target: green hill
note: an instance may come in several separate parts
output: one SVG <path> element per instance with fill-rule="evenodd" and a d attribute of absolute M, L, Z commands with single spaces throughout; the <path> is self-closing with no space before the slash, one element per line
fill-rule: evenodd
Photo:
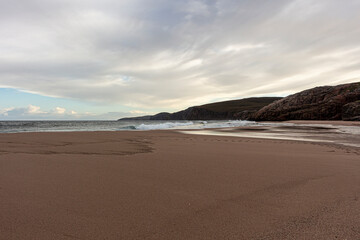
<path fill-rule="evenodd" d="M 119 120 L 217 120 L 240 119 L 244 120 L 251 118 L 253 114 L 258 110 L 267 105 L 277 100 L 282 99 L 278 97 L 260 97 L 258 98 L 249 98 L 237 100 L 233 100 L 213 103 L 197 106 L 191 107 L 181 111 L 173 113 L 168 113 L 164 112 L 151 116 L 146 116 L 130 118 L 123 118 Z"/>
<path fill-rule="evenodd" d="M 200 107 L 206 109 L 210 111 L 222 113 L 225 112 L 233 112 L 252 111 L 256 111 L 269 104 L 277 100 L 283 99 L 280 97 L 254 97 L 252 98 L 247 98 L 243 99 L 226 101 L 207 104 L 199 106 Z"/>

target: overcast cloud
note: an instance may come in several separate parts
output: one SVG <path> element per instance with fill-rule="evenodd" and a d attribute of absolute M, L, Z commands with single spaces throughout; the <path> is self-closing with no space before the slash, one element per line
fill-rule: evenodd
<path fill-rule="evenodd" d="M 0 2 L 0 87 L 15 88 L 43 95 L 99 102 L 109 102 L 143 109 L 149 106 L 177 110 L 187 106 L 216 100 L 266 95 L 284 95 L 315 86 L 360 81 L 360 1 L 356 0 L 271 0 L 188 0 L 180 1 L 158 0 L 13 0 Z M 65 114 L 67 110 L 56 109 L 53 114 Z M 30 109 L 14 109 L 9 111 L 26 111 Z"/>
<path fill-rule="evenodd" d="M 110 112 L 99 114 L 88 112 L 79 113 L 73 110 L 69 110 L 61 107 L 56 107 L 50 110 L 44 110 L 39 106 L 31 105 L 31 104 L 26 107 L 21 107 L 13 108 L 15 107 L 0 109 L 0 119 L 3 120 L 84 120 L 82 119 L 91 120 L 116 120 L 123 117 L 129 117 L 149 114 L 146 112 L 137 111 L 123 112 Z"/>

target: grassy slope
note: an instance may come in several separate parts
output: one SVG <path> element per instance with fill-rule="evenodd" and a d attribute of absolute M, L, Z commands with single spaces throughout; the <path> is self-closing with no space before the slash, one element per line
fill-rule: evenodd
<path fill-rule="evenodd" d="M 215 112 L 223 113 L 224 112 L 233 112 L 250 111 L 254 111 L 258 110 L 267 105 L 277 100 L 278 100 L 282 99 L 279 97 L 263 97 L 259 98 L 248 98 L 237 100 L 233 100 L 221 102 L 212 103 L 199 106 L 198 107 L 206 109 Z"/>

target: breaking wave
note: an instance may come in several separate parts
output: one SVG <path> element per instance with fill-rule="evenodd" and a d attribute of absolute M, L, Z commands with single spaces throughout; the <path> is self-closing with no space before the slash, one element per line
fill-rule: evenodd
<path fill-rule="evenodd" d="M 155 130 L 176 129 L 196 129 L 215 128 L 236 127 L 252 125 L 256 124 L 255 122 L 247 121 L 242 121 L 239 120 L 235 121 L 197 121 L 175 122 L 164 122 L 153 124 L 155 123 L 147 124 L 141 124 L 135 127 L 136 130 Z"/>
<path fill-rule="evenodd" d="M 186 123 L 178 122 L 164 122 L 166 123 L 150 124 L 142 124 L 136 127 L 137 130 L 153 130 L 170 129 L 180 129 L 184 127 L 193 125 L 193 122 L 184 122 Z"/>
<path fill-rule="evenodd" d="M 197 120 L 191 121 L 174 121 L 168 120 L 170 121 L 0 121 L 0 133 L 30 132 L 53 132 L 84 131 L 125 131 L 148 130 L 184 129 L 197 129 L 216 128 L 235 127 L 252 125 L 256 124 L 255 122 L 243 121 L 230 121 L 218 120 L 201 121 Z"/>

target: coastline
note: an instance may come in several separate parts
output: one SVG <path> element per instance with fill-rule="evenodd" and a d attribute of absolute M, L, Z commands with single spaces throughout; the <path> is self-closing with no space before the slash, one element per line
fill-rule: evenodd
<path fill-rule="evenodd" d="M 321 143 L 254 138 L 184 134 L 171 130 L 155 130 L 151 131 L 24 133 L 0 134 L 0 235 L 7 239 L 295 239 L 355 239 L 360 238 L 360 200 L 359 175 L 360 165 L 358 148 L 342 147 Z"/>
<path fill-rule="evenodd" d="M 284 140 L 293 141 L 298 141 L 328 144 L 334 145 L 340 147 L 354 147 L 360 150 L 360 122 L 334 121 L 287 121 L 283 122 L 260 122 L 259 125 L 254 124 L 254 125 L 235 127 L 191 130 L 180 130 L 180 133 L 200 135 L 209 135 L 262 139 Z"/>
<path fill-rule="evenodd" d="M 360 121 L 350 121 L 336 120 L 331 121 L 321 120 L 317 121 L 313 120 L 293 120 L 289 121 L 284 121 L 284 123 L 304 124 L 315 124 L 326 125 L 343 126 L 356 126 L 360 127 Z"/>

